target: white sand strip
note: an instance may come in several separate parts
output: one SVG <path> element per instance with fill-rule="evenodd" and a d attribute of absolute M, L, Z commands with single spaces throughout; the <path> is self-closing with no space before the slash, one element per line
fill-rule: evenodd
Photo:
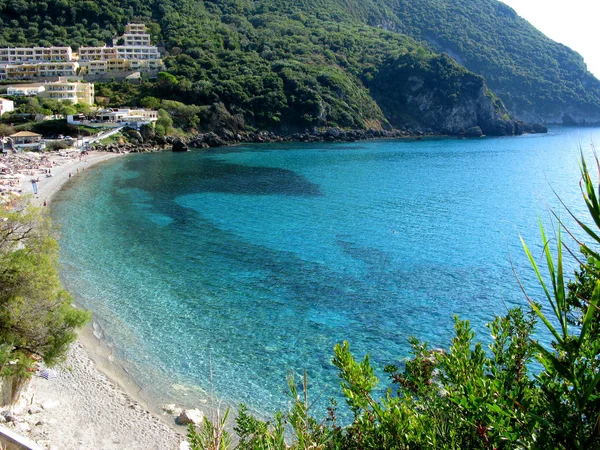
<path fill-rule="evenodd" d="M 38 192 L 38 196 L 32 199 L 32 203 L 37 206 L 42 206 L 45 200 L 48 205 L 52 196 L 61 189 L 61 188 L 70 178 L 69 174 L 73 177 L 84 174 L 85 170 L 95 164 L 118 156 L 122 156 L 122 154 L 106 152 L 89 152 L 89 154 L 80 158 L 74 157 L 62 164 L 54 166 L 51 170 L 52 177 L 47 177 L 44 175 L 39 175 L 39 182 L 37 182 Z M 33 194 L 30 178 L 38 178 L 36 177 L 23 177 L 21 182 L 22 184 L 23 193 L 28 194 Z"/>

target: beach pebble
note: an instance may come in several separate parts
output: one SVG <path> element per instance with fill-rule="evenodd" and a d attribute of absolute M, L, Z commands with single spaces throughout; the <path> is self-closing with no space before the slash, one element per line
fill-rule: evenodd
<path fill-rule="evenodd" d="M 190 443 L 186 441 L 182 441 L 179 446 L 179 450 L 190 450 Z"/>
<path fill-rule="evenodd" d="M 202 421 L 204 417 L 204 415 L 200 410 L 196 409 L 192 409 L 190 410 L 185 410 L 179 415 L 177 419 L 177 423 L 181 425 L 186 425 L 192 423 L 195 425 L 199 425 Z"/>
<path fill-rule="evenodd" d="M 23 422 L 16 425 L 15 429 L 22 433 L 25 433 L 31 430 L 31 426 L 29 423 Z"/>
<path fill-rule="evenodd" d="M 56 400 L 50 400 L 45 402 L 41 405 L 44 410 L 53 409 L 59 406 L 60 402 Z"/>
<path fill-rule="evenodd" d="M 9 413 L 7 414 L 5 414 L 4 417 L 6 422 L 17 422 L 17 417 Z"/>
<path fill-rule="evenodd" d="M 168 414 L 170 414 L 178 416 L 183 412 L 183 408 L 178 407 L 174 404 L 166 404 L 161 408 Z"/>
<path fill-rule="evenodd" d="M 42 412 L 43 410 L 44 409 L 39 406 L 33 405 L 35 406 L 31 406 L 28 410 L 28 413 L 31 414 L 38 414 Z"/>

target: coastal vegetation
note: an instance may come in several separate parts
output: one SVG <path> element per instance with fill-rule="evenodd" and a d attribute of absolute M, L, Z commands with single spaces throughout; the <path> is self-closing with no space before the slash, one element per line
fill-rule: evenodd
<path fill-rule="evenodd" d="M 243 118 L 246 128 L 295 131 L 331 125 L 347 128 L 411 127 L 456 134 L 474 125 L 486 128 L 473 120 L 482 112 L 471 105 L 483 96 L 494 106 L 483 109 L 495 119 L 517 115 L 527 120 L 600 120 L 600 82 L 587 72 L 580 55 L 547 39 L 506 6 L 492 0 L 426 2 L 404 1 L 305 1 L 293 4 L 272 0 L 258 2 L 217 0 L 208 2 L 192 0 L 104 0 L 97 2 L 78 0 L 10 0 L 0 5 L 0 46 L 27 45 L 101 45 L 119 34 L 127 21 L 144 21 L 155 43 L 165 49 L 165 72 L 155 80 L 136 85 L 128 83 L 108 83 L 96 91 L 110 106 L 139 105 L 147 97 L 180 102 L 196 109 L 193 120 L 181 123 L 174 117 L 176 128 L 210 129 L 210 124 L 201 111 L 212 105 L 222 103 L 231 114 Z M 451 128 L 426 114 L 441 105 L 449 114 L 469 109 L 469 117 L 460 117 Z M 509 133 L 511 128 L 501 125 L 487 130 L 491 134 Z M 416 93 L 399 89 L 408 85 L 420 87 Z M 475 74 L 482 76 L 472 89 Z M 486 80 L 498 96 L 485 87 Z M 435 90 L 434 100 L 425 94 Z"/>
<path fill-rule="evenodd" d="M 291 408 L 265 421 L 254 418 L 245 406 L 240 407 L 234 430 L 239 435 L 239 449 L 406 449 L 410 448 L 483 449 L 521 448 L 544 449 L 600 449 L 598 425 L 600 418 L 600 369 L 598 358 L 600 351 L 599 316 L 600 294 L 600 193 L 582 156 L 582 194 L 589 213 L 587 220 L 573 217 L 580 230 L 566 229 L 558 215 L 554 215 L 553 235 L 549 237 L 540 222 L 543 265 L 538 260 L 523 240 L 523 246 L 539 283 L 541 298 L 531 297 L 524 291 L 527 306 L 510 309 L 506 315 L 495 317 L 488 325 L 490 339 L 477 340 L 468 320 L 455 318 L 455 336 L 447 349 L 430 349 L 427 343 L 411 338 L 412 358 L 405 363 L 384 367 L 388 380 L 378 380 L 368 355 L 358 360 L 347 341 L 335 346 L 333 361 L 339 372 L 340 386 L 346 405 L 338 405 L 332 401 L 327 417 L 315 418 L 311 410 L 318 397 L 309 396 L 306 373 L 300 385 L 291 373 L 287 381 Z M 211 423 L 206 419 L 199 429 L 190 426 L 188 432 L 193 449 L 227 448 L 223 435 L 223 422 Z M 580 264 L 573 281 L 566 281 L 564 253 L 566 249 Z M 580 249 L 568 248 L 563 237 L 565 229 Z M 348 409 L 352 419 L 348 422 L 337 418 L 341 407 Z"/>
<path fill-rule="evenodd" d="M 70 345 L 76 338 L 76 330 L 84 325 L 90 318 L 90 313 L 72 307 L 72 297 L 62 288 L 58 273 L 58 245 L 53 235 L 53 229 L 47 217 L 41 211 L 30 204 L 27 198 L 15 197 L 12 202 L 0 208 L 0 377 L 3 381 L 2 389 L 3 401 L 9 403 L 15 400 L 21 386 L 32 374 L 38 361 L 42 361 L 50 367 L 63 360 Z"/>

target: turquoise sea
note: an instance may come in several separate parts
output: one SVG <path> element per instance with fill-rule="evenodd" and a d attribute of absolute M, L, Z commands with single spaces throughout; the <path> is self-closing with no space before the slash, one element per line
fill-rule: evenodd
<path fill-rule="evenodd" d="M 256 145 L 173 154 L 169 152 L 125 156 L 94 167 L 74 177 L 55 198 L 51 214 L 60 224 L 62 279 L 79 304 L 93 311 L 97 329 L 147 396 L 153 401 L 202 405 L 210 388 L 224 404 L 246 403 L 255 411 L 269 413 L 286 406 L 285 380 L 289 370 L 299 374 L 306 369 L 314 396 L 325 390 L 318 406 L 322 412 L 337 391 L 337 373 L 331 362 L 333 344 L 347 339 L 358 357 L 368 352 L 379 367 L 407 358 L 409 335 L 430 342 L 432 346 L 447 346 L 452 335 L 453 315 L 469 318 L 476 331 L 485 333 L 485 323 L 511 306 L 525 304 L 510 263 L 531 293 L 536 294 L 534 279 L 519 242 L 520 232 L 541 258 L 537 219 L 549 219 L 544 201 L 557 209 L 559 204 L 553 190 L 580 215 L 585 216 L 579 190 L 578 156 L 580 147 L 589 155 L 591 141 L 600 141 L 599 128 L 552 128 L 548 134 L 505 138 L 390 140 L 337 144 Z"/>

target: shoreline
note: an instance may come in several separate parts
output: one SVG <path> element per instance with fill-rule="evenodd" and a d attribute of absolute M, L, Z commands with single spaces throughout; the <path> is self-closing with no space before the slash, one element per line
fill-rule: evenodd
<path fill-rule="evenodd" d="M 141 393 L 141 389 L 113 355 L 109 344 L 94 334 L 94 317 L 80 332 L 70 348 L 67 359 L 64 363 L 55 368 L 57 375 L 56 379 L 48 380 L 34 375 L 24 396 L 27 401 L 25 418 L 36 420 L 32 427 L 28 420 L 16 424 L 14 429 L 46 448 L 57 449 L 99 448 L 106 449 L 145 449 L 150 448 L 177 449 L 185 439 L 186 428 L 176 425 L 173 416 L 161 414 L 160 406 L 150 404 Z M 68 182 L 78 180 L 86 170 L 102 162 L 124 154 L 92 151 L 87 155 L 75 158 L 52 167 L 52 177 L 39 177 L 37 196 L 32 196 L 30 200 L 33 205 L 51 207 L 52 199 Z M 22 193 L 33 193 L 29 176 L 20 178 Z"/>
<path fill-rule="evenodd" d="M 123 155 L 115 153 L 91 151 L 88 155 L 82 157 L 81 160 L 75 159 L 52 168 L 52 177 L 46 177 L 40 176 L 37 183 L 38 187 L 38 195 L 31 198 L 31 203 L 37 206 L 42 206 L 45 201 L 48 205 L 56 193 L 58 193 L 71 178 L 76 179 L 81 171 L 82 174 L 86 169 L 99 163 Z M 33 193 L 30 180 L 25 177 L 21 178 L 21 187 L 24 193 Z"/>

